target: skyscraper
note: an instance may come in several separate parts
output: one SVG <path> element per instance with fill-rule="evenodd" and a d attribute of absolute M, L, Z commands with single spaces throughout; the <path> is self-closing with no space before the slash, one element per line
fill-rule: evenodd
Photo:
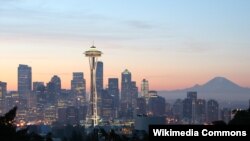
<path fill-rule="evenodd" d="M 147 107 L 146 109 L 147 106 L 145 97 L 139 97 L 141 98 L 137 98 L 137 102 L 136 113 L 138 115 L 146 115 L 147 113 Z"/>
<path fill-rule="evenodd" d="M 197 92 L 191 91 L 192 92 L 187 92 L 187 98 L 183 100 L 183 117 L 185 120 L 191 124 L 194 124 L 196 119 L 196 110 L 197 96 Z"/>
<path fill-rule="evenodd" d="M 183 101 L 181 99 L 177 99 L 173 105 L 173 113 L 174 117 L 178 119 L 179 120 L 181 120 L 183 116 Z"/>
<path fill-rule="evenodd" d="M 86 82 L 84 78 L 84 74 L 81 72 L 74 72 L 73 75 L 73 79 L 71 81 L 71 91 L 73 92 L 75 99 L 75 104 L 77 107 L 85 105 L 86 101 Z"/>
<path fill-rule="evenodd" d="M 44 82 L 33 82 L 33 90 L 34 92 L 39 91 L 41 91 L 39 90 L 45 87 L 44 85 Z"/>
<path fill-rule="evenodd" d="M 187 93 L 187 97 L 188 99 L 197 100 L 197 92 L 195 91 L 190 91 L 188 92 Z"/>
<path fill-rule="evenodd" d="M 131 87 L 131 74 L 127 69 L 123 71 L 121 75 L 122 75 L 121 88 L 121 116 L 124 118 L 132 118 L 132 104 Z"/>
<path fill-rule="evenodd" d="M 51 103 L 52 104 L 53 104 L 57 101 L 58 97 L 61 93 L 61 81 L 60 77 L 59 77 L 56 75 L 54 75 L 51 79 L 49 83 L 47 83 L 47 90 L 48 94 L 47 101 Z"/>
<path fill-rule="evenodd" d="M 137 88 L 136 83 L 137 82 L 133 81 L 131 83 L 131 94 L 132 104 L 132 108 L 135 108 L 136 106 L 136 101 L 138 97 L 138 86 Z"/>
<path fill-rule="evenodd" d="M 84 74 L 81 72 L 74 72 L 73 75 L 73 79 L 71 81 L 71 89 L 75 95 L 76 94 L 77 96 L 81 95 L 79 96 L 84 96 L 86 99 L 86 82 L 84 78 Z"/>
<path fill-rule="evenodd" d="M 96 85 L 97 93 L 100 93 L 103 89 L 103 62 L 99 61 L 97 62 L 96 75 Z"/>
<path fill-rule="evenodd" d="M 149 97 L 148 92 L 149 94 L 149 84 L 148 80 L 144 79 L 143 78 L 141 85 L 141 95 L 144 97 L 148 98 Z"/>
<path fill-rule="evenodd" d="M 207 118 L 208 122 L 210 122 L 217 121 L 219 117 L 219 105 L 217 101 L 215 100 L 209 100 L 207 103 Z"/>
<path fill-rule="evenodd" d="M 113 96 L 112 96 L 109 94 L 107 89 L 103 90 L 102 91 L 102 106 L 100 107 L 101 109 L 101 115 L 102 119 L 106 120 L 110 120 L 114 118 L 114 100 Z"/>
<path fill-rule="evenodd" d="M 102 99 L 103 85 L 103 62 L 99 61 L 97 62 L 96 71 L 96 83 L 97 99 L 97 109 L 98 115 L 101 115 Z"/>
<path fill-rule="evenodd" d="M 57 93 L 55 94 L 60 94 L 61 92 L 61 80 L 59 76 L 55 75 L 51 78 L 51 81 L 50 82 L 54 84 L 54 91 Z"/>
<path fill-rule="evenodd" d="M 22 97 L 27 98 L 27 96 L 31 93 L 32 87 L 32 71 L 31 67 L 30 67 L 27 65 L 20 64 L 18 68 L 18 92 L 21 98 Z"/>
<path fill-rule="evenodd" d="M 165 114 L 165 110 L 166 112 L 165 108 L 166 108 L 165 104 L 166 106 L 165 98 L 162 97 L 157 95 L 153 95 L 149 98 L 148 105 L 149 115 L 156 116 L 164 116 Z"/>
<path fill-rule="evenodd" d="M 120 102 L 119 93 L 118 78 L 109 78 L 108 81 L 108 93 L 113 97 L 114 101 L 114 109 L 116 114 L 114 115 L 117 115 L 119 108 L 118 109 Z"/>
<path fill-rule="evenodd" d="M 7 92 L 7 83 L 0 81 L 0 114 L 3 114 L 4 112 L 5 107 L 4 106 L 4 97 L 6 96 Z"/>
<path fill-rule="evenodd" d="M 3 100 L 5 95 L 7 94 L 7 83 L 5 82 L 0 81 L 0 100 Z"/>
<path fill-rule="evenodd" d="M 202 99 L 197 99 L 196 104 L 196 120 L 198 123 L 199 124 L 204 124 L 202 123 L 206 122 L 206 100 Z"/>

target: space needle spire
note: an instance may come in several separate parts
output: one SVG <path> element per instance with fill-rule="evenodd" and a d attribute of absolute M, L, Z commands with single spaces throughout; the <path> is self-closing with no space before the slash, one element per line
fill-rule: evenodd
<path fill-rule="evenodd" d="M 96 70 L 98 57 L 101 57 L 102 53 L 101 51 L 97 50 L 95 46 L 94 45 L 90 47 L 90 49 L 84 52 L 85 56 L 89 58 L 90 70 L 90 79 L 91 77 L 90 84 L 90 100 L 89 115 L 91 120 L 91 124 L 94 128 L 97 124 L 98 126 L 99 118 L 97 111 L 97 98 L 96 81 Z"/>

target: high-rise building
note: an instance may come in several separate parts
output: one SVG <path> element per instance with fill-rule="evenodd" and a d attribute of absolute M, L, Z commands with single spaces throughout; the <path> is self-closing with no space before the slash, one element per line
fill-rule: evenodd
<path fill-rule="evenodd" d="M 21 98 L 22 97 L 27 98 L 30 93 L 31 93 L 32 87 L 32 71 L 31 67 L 27 66 L 29 65 L 24 65 L 20 64 L 18 68 L 18 92 Z"/>
<path fill-rule="evenodd" d="M 177 99 L 173 105 L 173 114 L 176 119 L 181 120 L 183 116 L 183 101 L 181 99 Z"/>
<path fill-rule="evenodd" d="M 166 106 L 165 98 L 162 97 L 157 95 L 153 95 L 149 98 L 148 105 L 148 115 L 153 116 L 165 116 L 166 107 L 165 104 Z"/>
<path fill-rule="evenodd" d="M 131 92 L 132 104 L 132 108 L 135 108 L 136 106 L 136 101 L 138 97 L 138 86 L 137 88 L 136 83 L 137 82 L 133 81 L 131 83 Z"/>
<path fill-rule="evenodd" d="M 187 93 L 187 97 L 188 99 L 197 100 L 197 92 L 195 91 L 190 91 L 188 92 Z"/>
<path fill-rule="evenodd" d="M 117 117 L 118 112 L 120 103 L 119 92 L 119 87 L 118 78 L 109 78 L 108 81 L 108 92 L 113 98 L 114 103 L 115 117 Z"/>
<path fill-rule="evenodd" d="M 144 97 L 148 98 L 149 96 L 149 84 L 148 80 L 144 79 L 143 78 L 141 85 L 141 95 Z"/>
<path fill-rule="evenodd" d="M 147 110 L 146 106 L 147 108 L 146 99 L 145 97 L 139 97 L 141 98 L 137 98 L 137 102 L 136 113 L 138 115 L 146 115 L 147 114 Z"/>
<path fill-rule="evenodd" d="M 96 83 L 97 99 L 97 111 L 98 115 L 101 115 L 102 99 L 103 81 L 103 62 L 99 61 L 97 62 L 96 71 Z"/>
<path fill-rule="evenodd" d="M 196 92 L 190 91 L 192 92 L 187 92 L 187 98 L 183 100 L 183 117 L 188 123 L 193 124 L 196 122 L 196 110 L 197 96 L 197 92 Z"/>
<path fill-rule="evenodd" d="M 217 101 L 215 100 L 209 100 L 207 103 L 207 118 L 208 122 L 210 122 L 217 121 L 219 118 L 219 105 Z"/>
<path fill-rule="evenodd" d="M 206 100 L 202 99 L 197 99 L 196 104 L 196 120 L 198 124 L 202 124 L 206 122 Z"/>
<path fill-rule="evenodd" d="M 80 102 L 78 106 L 82 106 L 86 101 L 86 82 L 84 78 L 84 74 L 81 72 L 74 72 L 73 75 L 73 79 L 71 81 L 71 90 L 79 102 Z"/>
<path fill-rule="evenodd" d="M 45 108 L 44 113 L 44 119 L 45 123 L 50 124 L 51 124 L 57 120 L 57 110 L 55 106 L 53 105 L 49 105 Z"/>
<path fill-rule="evenodd" d="M 77 108 L 73 106 L 68 106 L 70 107 L 67 107 L 66 111 L 67 115 L 66 113 L 67 117 L 67 124 L 73 125 L 77 125 L 79 122 L 78 118 L 79 120 L 79 112 Z"/>
<path fill-rule="evenodd" d="M 108 91 L 109 90 L 102 90 L 102 99 L 101 97 L 102 102 L 101 111 L 101 115 L 102 119 L 106 120 L 110 120 L 114 118 L 115 114 L 114 109 L 114 100 L 113 96 L 111 96 Z"/>
<path fill-rule="evenodd" d="M 51 78 L 51 81 L 50 82 L 54 84 L 54 91 L 57 93 L 55 94 L 60 94 L 61 92 L 61 80 L 59 76 L 55 75 Z"/>
<path fill-rule="evenodd" d="M 97 62 L 96 75 L 96 84 L 97 94 L 99 92 L 100 93 L 103 89 L 103 62 L 99 61 Z"/>
<path fill-rule="evenodd" d="M 121 117 L 128 119 L 133 117 L 132 100 L 132 96 L 131 89 L 132 91 L 131 77 L 131 73 L 126 69 L 127 70 L 123 71 L 121 75 L 122 75 L 121 88 Z"/>
<path fill-rule="evenodd" d="M 61 81 L 60 77 L 59 77 L 56 75 L 54 75 L 51 79 L 49 83 L 47 83 L 47 102 L 51 103 L 52 104 L 56 103 L 57 100 L 59 95 L 61 94 Z"/>
<path fill-rule="evenodd" d="M 0 100 L 3 100 L 5 95 L 7 94 L 7 83 L 5 82 L 0 81 Z"/>
<path fill-rule="evenodd" d="M 4 101 L 5 97 L 7 93 L 7 83 L 5 82 L 0 81 L 0 115 L 4 113 L 5 112 L 4 108 L 5 110 L 4 104 L 5 106 Z"/>
<path fill-rule="evenodd" d="M 42 90 L 40 89 L 44 89 L 45 85 L 44 86 L 44 82 L 33 82 L 33 92 L 40 91 Z"/>

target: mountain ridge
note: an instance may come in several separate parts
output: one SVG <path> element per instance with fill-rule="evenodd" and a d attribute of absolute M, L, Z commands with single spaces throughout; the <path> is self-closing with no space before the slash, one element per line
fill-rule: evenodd
<path fill-rule="evenodd" d="M 211 99 L 230 100 L 241 100 L 250 99 L 250 88 L 244 87 L 243 87 L 224 77 L 218 76 L 217 76 L 208 81 L 204 84 L 200 85 L 201 84 L 196 84 L 192 87 L 182 89 L 166 91 L 159 91 L 159 95 L 160 95 L 166 98 L 182 98 L 182 99 L 186 98 L 186 93 L 189 91 L 197 91 L 198 95 L 198 98 L 203 98 L 207 99 L 207 98 Z"/>

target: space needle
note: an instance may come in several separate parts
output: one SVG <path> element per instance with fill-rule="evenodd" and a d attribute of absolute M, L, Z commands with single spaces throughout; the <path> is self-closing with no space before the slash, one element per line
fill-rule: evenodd
<path fill-rule="evenodd" d="M 97 98 L 96 81 L 96 70 L 98 57 L 101 57 L 102 52 L 96 49 L 96 48 L 94 45 L 90 47 L 90 49 L 84 52 L 85 56 L 89 58 L 90 70 L 91 75 L 90 86 L 90 102 L 89 113 L 89 117 L 91 120 L 91 124 L 94 128 L 97 124 L 98 126 L 99 118 L 97 111 Z"/>

